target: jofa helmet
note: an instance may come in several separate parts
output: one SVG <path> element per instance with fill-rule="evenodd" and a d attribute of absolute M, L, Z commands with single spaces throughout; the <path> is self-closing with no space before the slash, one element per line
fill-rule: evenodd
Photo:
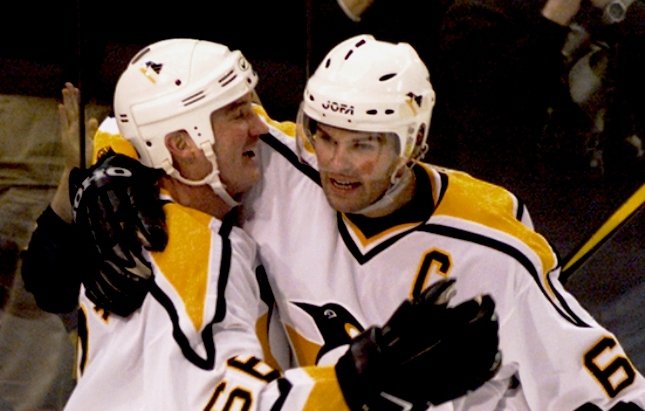
<path fill-rule="evenodd" d="M 405 160 L 415 160 L 424 154 L 431 115 L 435 100 L 435 94 L 429 79 L 428 69 L 411 46 L 406 43 L 392 43 L 376 40 L 372 35 L 359 35 L 343 41 L 329 52 L 307 83 L 298 121 L 315 121 L 350 130 L 395 133 L 399 142 L 399 155 Z M 307 133 L 311 128 L 301 124 L 298 129 Z"/>
<path fill-rule="evenodd" d="M 117 82 L 114 98 L 114 109 L 120 133 L 133 144 L 139 155 L 142 163 L 150 167 L 161 168 L 169 175 L 187 184 L 194 185 L 209 184 L 218 195 L 231 205 L 237 204 L 228 193 L 220 180 L 216 157 L 212 148 L 215 141 L 210 119 L 212 112 L 225 106 L 252 91 L 257 83 L 257 75 L 240 51 L 231 51 L 225 46 L 213 42 L 191 39 L 170 39 L 151 44 L 135 55 Z M 186 131 L 211 161 L 213 169 L 209 176 L 199 181 L 187 180 L 173 167 L 171 155 L 165 145 L 165 135 L 182 130 Z"/>

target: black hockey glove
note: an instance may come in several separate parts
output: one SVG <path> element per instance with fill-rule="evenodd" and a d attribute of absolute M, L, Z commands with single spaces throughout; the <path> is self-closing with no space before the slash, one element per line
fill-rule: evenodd
<path fill-rule="evenodd" d="M 424 410 L 431 404 L 435 405 L 457 398 L 478 387 L 495 375 L 501 363 L 501 354 L 498 349 L 498 326 L 493 299 L 486 295 L 478 299 L 469 300 L 453 308 L 446 306 L 453 294 L 454 280 L 442 280 L 427 289 L 416 299 L 403 302 L 383 327 L 371 327 L 352 340 L 349 350 L 340 358 L 336 366 L 338 380 L 348 405 L 354 410 L 394 410 L 404 409 L 408 406 Z"/>
<path fill-rule="evenodd" d="M 70 175 L 70 194 L 74 212 L 74 219 L 83 237 L 94 246 L 91 250 L 94 254 L 96 265 L 83 274 L 82 281 L 88 298 L 99 307 L 122 316 L 127 316 L 140 307 L 149 289 L 152 273 L 150 263 L 144 258 L 142 246 L 150 250 L 163 250 L 167 243 L 165 217 L 159 197 L 158 179 L 163 175 L 162 171 L 146 167 L 134 159 L 109 151 L 96 165 L 85 171 L 74 169 Z"/>

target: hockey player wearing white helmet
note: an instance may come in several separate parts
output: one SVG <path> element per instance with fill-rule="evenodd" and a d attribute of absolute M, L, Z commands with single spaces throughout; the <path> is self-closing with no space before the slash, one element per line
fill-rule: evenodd
<path fill-rule="evenodd" d="M 482 387 L 452 402 L 450 410 L 481 410 L 636 410 L 645 408 L 645 381 L 629 360 L 614 336 L 596 322 L 558 282 L 559 264 L 557 254 L 543 237 L 535 232 L 526 207 L 509 191 L 462 173 L 418 161 L 427 148 L 425 143 L 435 97 L 425 66 L 410 45 L 381 42 L 369 36 L 357 36 L 341 43 L 329 52 L 307 83 L 298 118 L 297 149 L 303 167 L 284 157 L 300 177 L 291 177 L 277 186 L 271 186 L 271 174 L 264 179 L 264 187 L 243 228 L 258 242 L 267 271 L 282 273 L 273 279 L 281 296 L 283 321 L 293 328 L 291 335 L 302 363 L 332 361 L 340 337 L 328 319 L 332 312 L 360 331 L 362 324 L 379 323 L 398 296 L 413 295 L 443 277 L 456 279 L 456 301 L 488 292 L 494 299 L 500 316 L 500 343 L 503 361 L 500 371 Z M 269 211 L 260 205 L 270 196 L 281 198 L 285 206 Z M 284 230 L 287 225 L 299 226 L 314 217 L 308 229 Z M 290 146 L 289 138 L 275 138 Z M 279 167 L 273 158 L 270 169 Z M 331 208 L 322 207 L 325 198 Z"/>
<path fill-rule="evenodd" d="M 427 148 L 426 141 L 435 97 L 427 69 L 409 44 L 393 44 L 375 41 L 371 36 L 346 40 L 331 51 L 308 82 L 298 117 L 300 138 L 306 138 L 315 149 L 322 186 L 331 205 L 338 211 L 376 217 L 389 214 L 408 202 L 413 194 L 414 179 L 410 166 L 424 154 Z"/>
<path fill-rule="evenodd" d="M 158 410 L 203 409 L 209 403 L 218 408 L 235 397 L 234 388 L 219 383 L 225 379 L 241 386 L 249 385 L 248 376 L 227 360 L 235 358 L 241 364 L 263 355 L 253 327 L 263 308 L 255 284 L 255 244 L 225 216 L 236 203 L 233 198 L 250 188 L 260 177 L 254 154 L 259 137 L 267 128 L 251 109 L 251 96 L 258 79 L 240 52 L 215 43 L 186 39 L 174 39 L 151 44 L 135 56 L 120 77 L 116 87 L 114 105 L 120 133 L 134 146 L 143 164 L 163 170 L 158 182 L 166 214 L 169 243 L 163 252 L 141 252 L 131 267 L 135 278 L 137 265 L 152 267 L 152 275 L 138 280 L 150 292 L 140 293 L 141 306 L 134 314 L 124 305 L 115 309 L 121 316 L 103 311 L 91 298 L 110 284 L 108 280 L 81 286 L 78 381 L 65 410 Z M 91 172 L 75 194 L 79 199 L 84 189 L 90 191 L 89 180 L 105 184 L 107 174 L 124 179 L 151 173 L 133 160 L 110 161 L 105 174 Z M 256 358 L 248 366 L 271 371 Z M 190 247 L 184 246 L 191 241 L 199 241 Z M 84 210 L 76 210 L 78 219 Z"/>

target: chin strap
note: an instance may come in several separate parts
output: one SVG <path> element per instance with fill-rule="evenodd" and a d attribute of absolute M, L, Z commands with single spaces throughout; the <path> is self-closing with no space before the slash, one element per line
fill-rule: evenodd
<path fill-rule="evenodd" d="M 360 214 L 365 215 L 384 208 L 392 204 L 408 186 L 412 178 L 413 174 L 410 167 L 402 163 L 392 174 L 391 183 L 389 187 L 378 200 L 364 208 L 352 213 L 355 214 Z M 402 170 L 401 174 L 398 170 Z"/>
<path fill-rule="evenodd" d="M 219 170 L 215 155 L 210 144 L 204 144 L 201 148 L 212 166 L 211 172 L 205 177 L 199 180 L 191 180 L 186 178 L 179 173 L 179 171 L 170 165 L 164 168 L 168 175 L 187 185 L 194 186 L 205 185 L 209 185 L 212 189 L 225 203 L 231 207 L 237 207 L 239 204 L 227 191 L 225 186 L 219 177 Z"/>

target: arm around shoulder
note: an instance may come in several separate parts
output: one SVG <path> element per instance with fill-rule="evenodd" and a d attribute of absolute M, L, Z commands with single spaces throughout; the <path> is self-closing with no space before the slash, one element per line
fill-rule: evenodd
<path fill-rule="evenodd" d="M 45 311 L 56 313 L 65 313 L 73 311 L 77 307 L 80 284 L 80 274 L 83 267 L 83 253 L 80 242 L 75 234 L 74 226 L 64 221 L 49 205 L 37 220 L 37 226 L 23 255 L 22 274 L 26 289 L 33 294 L 39 307 Z"/>

